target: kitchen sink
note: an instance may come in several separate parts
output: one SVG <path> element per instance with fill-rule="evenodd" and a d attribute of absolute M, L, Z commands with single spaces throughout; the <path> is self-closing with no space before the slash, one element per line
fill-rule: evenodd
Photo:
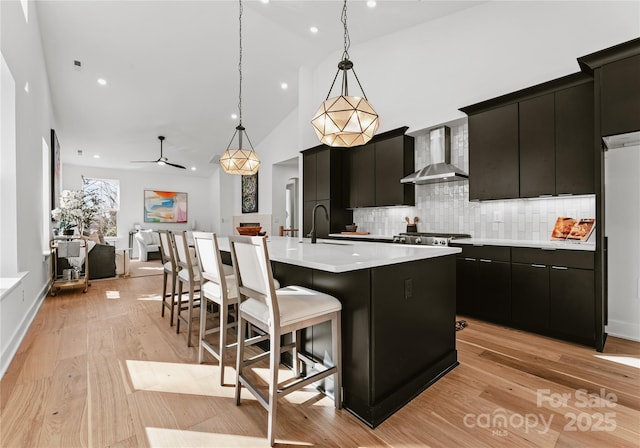
<path fill-rule="evenodd" d="M 316 244 L 336 245 L 347 246 L 351 246 L 354 244 L 339 242 L 321 241 L 317 241 Z M 313 244 L 309 241 L 301 241 L 301 243 L 306 244 Z"/>

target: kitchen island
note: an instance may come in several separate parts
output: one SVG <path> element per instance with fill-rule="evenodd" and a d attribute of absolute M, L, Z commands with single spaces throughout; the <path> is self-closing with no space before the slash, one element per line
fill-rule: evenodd
<path fill-rule="evenodd" d="M 456 281 L 455 255 L 462 249 L 449 247 L 413 246 L 352 241 L 318 240 L 318 244 L 310 244 L 310 240 L 299 241 L 293 238 L 269 237 L 268 246 L 274 275 L 283 286 L 296 284 L 332 294 L 342 302 L 343 406 L 372 428 L 378 425 L 458 364 L 455 340 Z M 322 324 L 314 327 L 304 336 L 304 350 L 320 360 L 331 358 L 330 326 Z M 228 253 L 229 245 L 227 238 L 219 238 L 220 250 Z M 331 391 L 332 383 L 321 385 Z"/>

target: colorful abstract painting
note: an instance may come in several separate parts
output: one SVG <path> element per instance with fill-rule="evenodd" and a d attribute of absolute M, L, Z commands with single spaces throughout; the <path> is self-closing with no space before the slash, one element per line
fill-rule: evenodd
<path fill-rule="evenodd" d="M 258 212 L 258 174 L 256 174 L 247 176 L 243 175 L 242 178 L 241 188 L 242 192 L 242 213 L 254 213 Z"/>
<path fill-rule="evenodd" d="M 169 223 L 187 223 L 187 193 L 173 192 L 153 190 L 144 190 L 144 222 Z"/>

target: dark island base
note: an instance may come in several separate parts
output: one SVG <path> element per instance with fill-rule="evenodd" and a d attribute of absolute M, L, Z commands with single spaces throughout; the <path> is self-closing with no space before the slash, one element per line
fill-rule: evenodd
<path fill-rule="evenodd" d="M 394 394 L 374 405 L 370 406 L 366 403 L 355 401 L 344 402 L 342 406 L 368 426 L 372 428 L 376 427 L 427 389 L 459 364 L 457 360 L 457 351 L 448 355 L 438 363 L 424 372 L 416 378 L 405 385 L 396 390 Z"/>
<path fill-rule="evenodd" d="M 343 391 L 343 406 L 370 427 L 375 427 L 435 382 L 458 364 L 455 343 L 456 295 L 454 255 L 341 273 L 332 273 L 273 261 L 274 275 L 283 286 L 294 284 L 308 287 L 334 295 L 342 302 Z M 331 356 L 330 329 L 328 325 L 317 325 L 304 335 L 304 350 L 317 359 L 326 359 Z M 319 386 L 332 391 L 333 384 L 328 382 Z"/>

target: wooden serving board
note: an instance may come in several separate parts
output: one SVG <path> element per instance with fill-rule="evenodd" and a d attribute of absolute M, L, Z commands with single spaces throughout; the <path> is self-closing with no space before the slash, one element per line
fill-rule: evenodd
<path fill-rule="evenodd" d="M 341 232 L 342 235 L 367 235 L 371 233 L 369 232 L 348 232 L 344 231 L 346 232 Z"/>

